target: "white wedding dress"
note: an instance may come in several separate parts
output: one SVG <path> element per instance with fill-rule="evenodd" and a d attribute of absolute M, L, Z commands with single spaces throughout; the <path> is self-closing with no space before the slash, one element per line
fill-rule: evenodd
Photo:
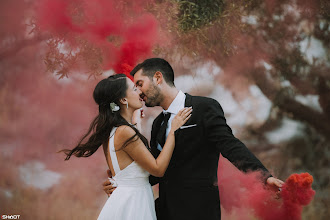
<path fill-rule="evenodd" d="M 117 127 L 114 127 L 111 132 L 108 146 L 113 167 L 116 175 L 110 180 L 117 187 L 106 202 L 97 220 L 156 220 L 153 192 L 148 178 L 150 174 L 142 168 L 134 161 L 124 169 L 120 170 L 114 146 L 114 135 Z"/>

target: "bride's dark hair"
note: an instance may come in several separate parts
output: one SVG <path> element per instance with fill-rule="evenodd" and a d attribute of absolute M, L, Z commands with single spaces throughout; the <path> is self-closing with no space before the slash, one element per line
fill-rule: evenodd
<path fill-rule="evenodd" d="M 99 106 L 99 113 L 92 122 L 87 133 L 82 137 L 76 147 L 71 150 L 67 149 L 62 150 L 59 152 L 63 152 L 67 155 L 65 160 L 69 160 L 72 155 L 79 157 L 88 157 L 95 153 L 100 146 L 108 142 L 111 130 L 115 127 L 120 127 L 118 126 L 125 125 L 131 127 L 136 133 L 125 142 L 120 149 L 122 149 L 132 142 L 136 141 L 140 138 L 144 144 L 148 147 L 148 141 L 134 126 L 129 123 L 120 115 L 119 111 L 112 112 L 110 107 L 110 103 L 116 103 L 119 107 L 119 100 L 125 97 L 127 88 L 128 88 L 126 79 L 128 79 L 125 74 L 117 74 L 109 77 L 100 81 L 96 86 L 93 93 L 93 97 L 95 101 Z M 85 143 L 84 142 L 90 134 L 90 136 Z"/>

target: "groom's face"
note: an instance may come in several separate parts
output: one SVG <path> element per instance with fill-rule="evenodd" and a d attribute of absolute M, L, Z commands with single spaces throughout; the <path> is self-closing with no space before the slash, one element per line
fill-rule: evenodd
<path fill-rule="evenodd" d="M 162 97 L 160 89 L 154 82 L 152 79 L 147 76 L 143 75 L 143 71 L 142 69 L 135 73 L 134 78 L 134 82 L 136 86 L 141 92 L 140 91 L 140 96 L 144 101 L 146 106 L 149 107 L 159 106 L 161 101 L 162 101 Z"/>

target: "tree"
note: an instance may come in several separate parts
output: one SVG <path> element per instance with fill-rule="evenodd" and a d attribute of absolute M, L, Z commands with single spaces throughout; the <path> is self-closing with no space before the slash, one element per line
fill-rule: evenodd
<path fill-rule="evenodd" d="M 238 77 L 246 77 L 251 84 L 255 84 L 259 87 L 266 97 L 270 99 L 276 107 L 298 120 L 306 122 L 326 138 L 329 138 L 330 128 L 330 119 L 328 115 L 330 102 L 329 49 L 329 3 L 325 1 L 299 1 L 299 4 L 289 0 L 277 1 L 262 1 L 258 0 L 242 1 L 238 0 L 226 1 L 178 1 L 177 10 L 169 11 L 166 15 L 174 20 L 168 27 L 174 34 L 175 44 L 183 56 L 189 56 L 193 59 L 198 58 L 213 60 L 234 80 Z M 318 96 L 321 109 L 315 109 L 296 100 L 297 95 L 313 95 Z M 319 44 L 321 54 L 310 57 L 308 49 L 315 43 Z M 171 1 L 162 4 L 169 4 L 174 7 Z M 155 12 L 162 8 L 158 7 Z"/>

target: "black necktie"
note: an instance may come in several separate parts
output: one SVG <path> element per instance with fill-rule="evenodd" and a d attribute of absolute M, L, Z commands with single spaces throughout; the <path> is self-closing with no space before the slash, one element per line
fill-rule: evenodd
<path fill-rule="evenodd" d="M 165 116 L 163 120 L 163 124 L 161 126 L 159 131 L 157 135 L 157 140 L 158 142 L 161 146 L 162 147 L 164 146 L 166 137 L 166 130 L 168 123 L 168 121 L 171 115 L 171 113 L 165 113 Z"/>

